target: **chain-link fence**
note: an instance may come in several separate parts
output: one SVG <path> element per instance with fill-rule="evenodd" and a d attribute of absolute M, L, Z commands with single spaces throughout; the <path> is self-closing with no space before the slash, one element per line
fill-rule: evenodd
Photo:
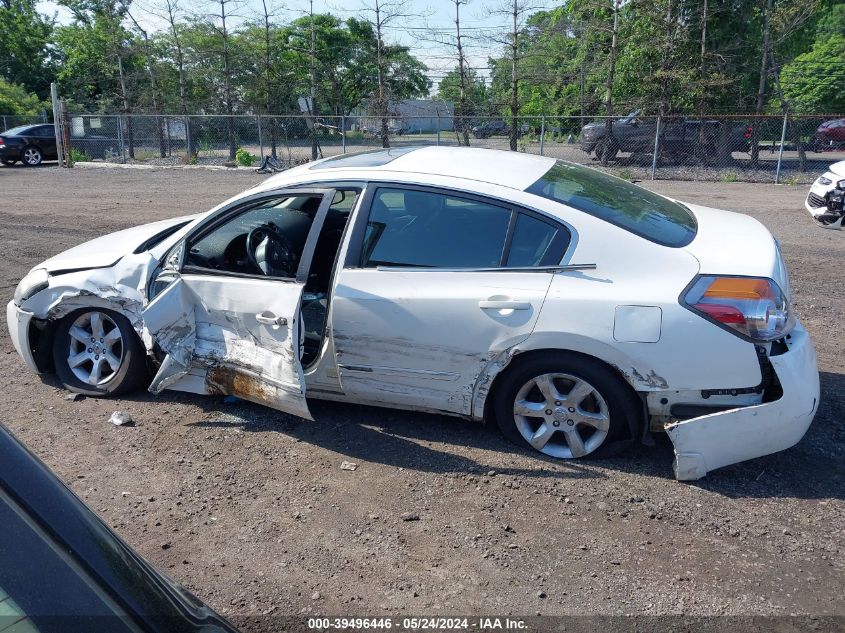
<path fill-rule="evenodd" d="M 38 123 L 45 123 L 49 122 L 48 116 L 45 110 L 40 115 L 6 115 L 0 114 L 0 134 L 4 131 L 12 129 L 19 126 Z"/>
<path fill-rule="evenodd" d="M 418 116 L 382 119 L 375 117 L 320 117 L 314 123 L 301 116 L 247 116 L 201 115 L 196 116 L 94 115 L 68 115 L 66 136 L 79 158 L 117 162 L 141 162 L 156 165 L 193 164 L 221 164 L 259 165 L 270 155 L 286 168 L 318 157 L 390 146 L 431 145 L 511 149 L 594 166 L 630 180 L 661 179 L 809 183 L 831 163 L 845 158 L 845 122 L 834 116 L 759 116 L 648 117 L 634 114 L 623 117 L 518 117 L 515 123 L 509 118 Z"/>

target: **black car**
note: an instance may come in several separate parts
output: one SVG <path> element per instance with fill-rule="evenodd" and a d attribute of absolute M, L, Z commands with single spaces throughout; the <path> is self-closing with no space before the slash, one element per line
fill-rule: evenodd
<path fill-rule="evenodd" d="M 656 117 L 642 119 L 640 110 L 636 110 L 612 123 L 612 134 L 608 138 L 606 122 L 602 121 L 585 124 L 581 131 L 581 149 L 588 154 L 595 152 L 596 158 L 606 161 L 614 159 L 618 152 L 645 153 L 653 152 L 657 127 Z M 719 156 L 719 147 L 723 146 L 729 152 L 749 152 L 753 128 L 745 122 L 705 120 L 703 136 L 707 155 L 714 157 Z M 668 156 L 678 158 L 695 154 L 702 140 L 701 121 L 678 117 L 661 125 L 662 151 Z"/>
<path fill-rule="evenodd" d="M 78 498 L 0 424 L 0 630 L 49 633 L 130 632 L 238 633 L 230 624 L 189 592 L 158 572 L 119 538 Z"/>
<path fill-rule="evenodd" d="M 490 138 L 491 136 L 498 135 L 507 135 L 509 131 L 509 127 L 504 121 L 498 120 L 491 120 L 477 126 L 474 126 L 471 130 L 474 137 L 480 139 Z"/>
<path fill-rule="evenodd" d="M 16 127 L 0 133 L 0 163 L 9 166 L 20 160 L 26 166 L 38 166 L 45 160 L 57 160 L 57 150 L 54 126 L 50 124 L 36 124 Z"/>

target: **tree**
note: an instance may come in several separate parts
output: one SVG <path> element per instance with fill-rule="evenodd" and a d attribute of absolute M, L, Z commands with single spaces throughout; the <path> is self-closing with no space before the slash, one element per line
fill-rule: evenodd
<path fill-rule="evenodd" d="M 405 85 L 408 81 L 417 83 L 418 71 L 425 67 L 409 54 L 407 47 L 386 45 L 384 41 L 385 30 L 397 20 L 411 18 L 415 14 L 409 13 L 407 0 L 372 0 L 372 4 L 364 10 L 370 17 L 369 21 L 375 33 L 375 53 L 376 89 L 373 99 L 375 114 L 381 121 L 379 134 L 383 147 L 389 147 L 389 132 L 388 128 L 390 99 L 402 98 L 393 88 Z M 426 92 L 430 85 L 426 79 Z"/>
<path fill-rule="evenodd" d="M 58 77 L 62 93 L 78 103 L 100 111 L 112 111 L 117 108 L 123 115 L 131 115 L 133 108 L 133 85 L 137 84 L 139 75 L 143 75 L 144 62 L 137 53 L 138 48 L 131 33 L 123 25 L 131 0 L 62 0 L 61 4 L 70 10 L 74 20 L 72 24 L 58 28 L 56 39 L 61 57 L 61 62 Z M 134 159 L 134 137 L 132 117 L 127 117 L 126 122 L 126 135 L 129 157 Z"/>
<path fill-rule="evenodd" d="M 845 60 L 845 35 L 831 35 L 826 38 L 814 42 L 811 50 L 798 56 L 791 62 L 785 65 L 780 75 L 780 79 L 784 95 L 797 113 L 838 113 L 845 112 L 845 90 L 842 83 L 845 78 L 842 67 L 834 69 L 830 60 Z"/>
<path fill-rule="evenodd" d="M 27 92 L 24 87 L 16 84 L 11 84 L 0 76 L 0 113 L 22 116 L 35 116 L 45 107 L 44 103 L 40 101 L 37 95 Z"/>
<path fill-rule="evenodd" d="M 465 102 L 465 108 L 469 116 L 485 113 L 488 97 L 488 91 L 485 82 L 473 68 L 466 68 L 465 73 L 463 90 Z M 461 74 L 458 68 L 454 68 L 446 73 L 438 84 L 437 99 L 458 103 L 461 92 Z"/>
<path fill-rule="evenodd" d="M 529 0 L 504 0 L 501 4 L 491 10 L 491 14 L 507 18 L 511 29 L 505 34 L 493 37 L 494 40 L 505 46 L 508 52 L 507 57 L 510 69 L 508 110 L 510 118 L 509 133 L 509 143 L 511 151 L 516 151 L 519 134 L 520 96 L 520 63 L 525 49 L 522 27 L 528 12 L 536 9 Z"/>
<path fill-rule="evenodd" d="M 13 84 L 20 84 L 27 91 L 36 93 L 40 98 L 45 99 L 49 96 L 49 87 L 54 70 L 54 66 L 50 44 L 53 31 L 54 21 L 40 14 L 36 8 L 36 0 L 0 0 L 0 75 Z"/>

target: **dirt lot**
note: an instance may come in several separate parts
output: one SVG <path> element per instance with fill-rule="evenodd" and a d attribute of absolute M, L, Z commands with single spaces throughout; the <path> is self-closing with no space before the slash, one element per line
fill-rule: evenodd
<path fill-rule="evenodd" d="M 680 484 L 671 477 L 671 446 L 640 447 L 628 458 L 572 464 L 544 461 L 507 443 L 494 428 L 450 418 L 312 401 L 313 423 L 251 405 L 177 394 L 154 397 L 142 392 L 114 402 L 91 399 L 72 402 L 53 384 L 28 373 L 13 350 L 4 323 L 0 327 L 0 370 L 7 386 L 0 396 L 0 418 L 140 553 L 227 616 L 293 615 L 620 614 L 845 615 L 845 529 L 845 359 L 841 351 L 845 298 L 842 288 L 845 234 L 816 229 L 801 206 L 807 187 L 663 181 L 645 185 L 682 199 L 745 212 L 763 221 L 782 241 L 792 276 L 795 307 L 816 341 L 822 378 L 822 401 L 816 421 L 798 447 L 716 472 L 696 484 Z M 251 172 L 157 170 L 25 168 L 1 168 L 0 293 L 7 301 L 21 275 L 44 258 L 90 238 L 139 223 L 203 210 L 263 178 Z M 129 412 L 138 422 L 135 427 L 114 428 L 107 419 L 116 408 Z M 339 469 L 343 459 L 359 464 L 354 472 Z M 402 521 L 405 512 L 418 513 L 419 521 Z"/>

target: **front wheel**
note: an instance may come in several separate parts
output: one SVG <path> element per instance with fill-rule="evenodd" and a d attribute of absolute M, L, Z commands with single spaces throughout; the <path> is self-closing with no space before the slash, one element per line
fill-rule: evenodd
<path fill-rule="evenodd" d="M 89 396 L 111 396 L 126 392 L 140 386 L 147 376 L 144 348 L 129 321 L 119 313 L 107 309 L 93 308 L 76 311 L 62 320 L 54 337 L 53 355 L 56 374 L 66 389 Z"/>
<path fill-rule="evenodd" d="M 41 164 L 43 160 L 43 155 L 40 149 L 33 146 L 29 146 L 24 149 L 23 154 L 23 163 L 27 166 L 37 166 Z"/>
<path fill-rule="evenodd" d="M 606 457 L 617 453 L 634 439 L 640 426 L 641 405 L 627 383 L 597 360 L 578 354 L 561 352 L 534 356 L 508 371 L 497 386 L 493 402 L 496 419 L 504 435 L 514 442 L 558 459 L 574 459 L 587 456 Z"/>

